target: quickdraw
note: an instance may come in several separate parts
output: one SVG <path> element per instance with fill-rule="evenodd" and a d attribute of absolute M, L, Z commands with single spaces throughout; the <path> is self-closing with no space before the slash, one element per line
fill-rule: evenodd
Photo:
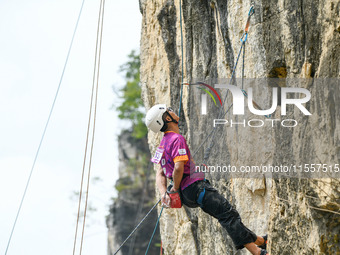
<path fill-rule="evenodd" d="M 247 22 L 245 28 L 244 33 L 241 38 L 240 41 L 243 43 L 245 43 L 247 40 L 249 28 L 251 15 L 252 16 L 255 12 L 254 8 L 255 7 L 251 6 L 250 10 L 249 10 Z M 244 41 L 243 39 L 244 37 Z"/>

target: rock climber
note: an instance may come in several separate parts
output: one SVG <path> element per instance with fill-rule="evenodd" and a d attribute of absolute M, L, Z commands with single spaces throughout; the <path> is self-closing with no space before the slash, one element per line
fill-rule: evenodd
<path fill-rule="evenodd" d="M 164 104 L 156 104 L 147 112 L 145 122 L 147 127 L 154 132 L 164 132 L 164 136 L 151 161 L 160 165 L 156 175 L 156 183 L 162 197 L 161 199 L 163 207 L 170 207 L 171 201 L 169 194 L 180 193 L 181 202 L 190 208 L 201 207 L 203 211 L 216 218 L 219 222 L 227 231 L 237 249 L 247 248 L 253 255 L 264 255 L 268 254 L 266 250 L 267 236 L 262 237 L 255 234 L 243 225 L 239 214 L 223 196 L 214 188 L 210 185 L 209 181 L 205 179 L 203 173 L 195 173 L 195 166 L 189 149 L 185 139 L 179 132 L 178 122 L 179 118 L 172 109 Z M 171 180 L 169 188 L 167 190 L 167 177 Z"/>

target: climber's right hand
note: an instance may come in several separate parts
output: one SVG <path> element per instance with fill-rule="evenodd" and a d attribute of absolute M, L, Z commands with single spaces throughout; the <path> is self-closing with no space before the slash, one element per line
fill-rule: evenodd
<path fill-rule="evenodd" d="M 170 208 L 170 201 L 171 201 L 169 196 L 167 192 L 164 192 L 166 193 L 162 196 L 161 201 L 161 206 L 165 208 Z"/>

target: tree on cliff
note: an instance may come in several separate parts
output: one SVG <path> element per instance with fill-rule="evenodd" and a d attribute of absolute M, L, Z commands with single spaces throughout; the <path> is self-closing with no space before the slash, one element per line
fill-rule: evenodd
<path fill-rule="evenodd" d="M 130 120 L 132 124 L 133 137 L 139 139 L 145 136 L 147 132 L 147 129 L 144 123 L 144 119 L 145 111 L 141 97 L 140 76 L 140 58 L 138 54 L 133 50 L 128 56 L 128 61 L 120 67 L 120 72 L 124 72 L 126 83 L 124 87 L 119 91 L 119 96 L 122 101 L 120 105 L 116 109 L 119 113 L 118 117 L 121 119 Z"/>

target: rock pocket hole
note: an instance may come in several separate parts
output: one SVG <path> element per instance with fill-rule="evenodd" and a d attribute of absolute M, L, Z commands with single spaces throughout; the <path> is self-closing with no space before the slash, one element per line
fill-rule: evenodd
<path fill-rule="evenodd" d="M 281 87 L 286 87 L 286 83 L 287 71 L 286 65 L 282 63 L 278 64 L 279 63 L 274 63 L 274 67 L 270 70 L 268 77 L 271 78 L 268 83 L 269 86 L 274 87 L 278 87 L 278 106 L 281 106 Z"/>

